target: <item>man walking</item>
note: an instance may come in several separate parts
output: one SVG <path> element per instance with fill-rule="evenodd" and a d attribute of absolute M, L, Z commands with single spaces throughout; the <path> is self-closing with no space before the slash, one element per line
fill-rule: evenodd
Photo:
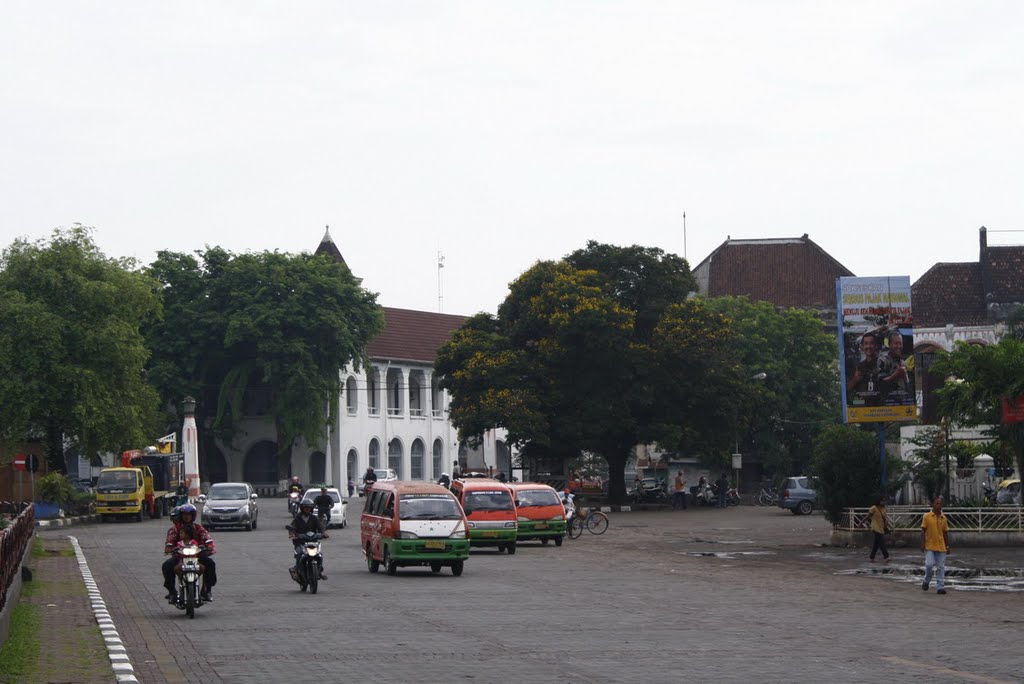
<path fill-rule="evenodd" d="M 941 496 L 936 496 L 932 502 L 932 510 L 924 515 L 922 521 L 921 548 L 925 553 L 925 575 L 921 590 L 928 591 L 933 570 L 936 574 L 936 586 L 938 594 L 947 594 L 944 588 L 945 578 L 945 557 L 949 553 L 948 534 L 948 523 L 942 512 L 943 500 Z"/>
<path fill-rule="evenodd" d="M 687 507 L 685 487 L 686 483 L 681 470 L 678 471 L 674 481 L 673 509 L 681 509 L 685 510 Z"/>

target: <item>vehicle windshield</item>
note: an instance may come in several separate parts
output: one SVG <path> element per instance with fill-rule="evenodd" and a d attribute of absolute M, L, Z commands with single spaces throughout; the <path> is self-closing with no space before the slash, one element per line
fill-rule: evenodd
<path fill-rule="evenodd" d="M 509 491 L 490 490 L 488 491 L 471 491 L 466 493 L 464 507 L 467 513 L 471 511 L 493 511 L 514 510 L 514 505 Z"/>
<path fill-rule="evenodd" d="M 377 479 L 381 481 L 391 479 L 395 479 L 393 471 L 389 469 L 375 469 L 374 472 L 377 477 Z"/>
<path fill-rule="evenodd" d="M 96 491 L 136 490 L 138 484 L 138 474 L 133 471 L 106 471 L 100 473 L 96 487 Z"/>
<path fill-rule="evenodd" d="M 539 489 L 535 490 L 521 490 L 517 492 L 517 498 L 519 507 L 546 506 L 559 505 L 562 503 L 557 495 L 552 489 Z"/>
<path fill-rule="evenodd" d="M 313 490 L 307 492 L 304 497 L 303 501 L 313 502 L 315 498 L 321 495 L 320 490 Z M 335 490 L 328 490 L 326 495 L 330 496 L 334 503 L 339 503 L 341 500 L 340 494 Z"/>
<path fill-rule="evenodd" d="M 441 494 L 434 495 L 424 494 L 402 494 L 399 499 L 399 520 L 458 520 L 463 517 L 457 503 L 452 497 Z"/>
<path fill-rule="evenodd" d="M 215 485 L 210 488 L 207 497 L 210 500 L 238 500 L 247 498 L 246 487 L 238 485 L 231 485 L 221 486 Z"/>

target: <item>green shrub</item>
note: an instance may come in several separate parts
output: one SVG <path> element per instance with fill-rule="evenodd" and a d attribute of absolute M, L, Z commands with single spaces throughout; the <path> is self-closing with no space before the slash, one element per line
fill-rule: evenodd
<path fill-rule="evenodd" d="M 40 480 L 37 486 L 37 495 L 39 501 L 54 503 L 66 508 L 74 499 L 76 492 L 70 481 L 64 474 L 57 472 L 51 472 Z"/>

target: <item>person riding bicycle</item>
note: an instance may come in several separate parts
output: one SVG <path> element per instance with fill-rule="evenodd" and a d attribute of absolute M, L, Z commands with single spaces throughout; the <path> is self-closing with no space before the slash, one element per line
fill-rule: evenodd
<path fill-rule="evenodd" d="M 173 555 L 179 541 L 183 541 L 182 528 L 188 528 L 187 537 L 205 548 L 199 557 L 199 562 L 204 568 L 201 594 L 204 601 L 212 601 L 211 590 L 217 581 L 215 561 L 210 557 L 216 552 L 215 544 L 208 532 L 202 525 L 195 521 L 197 510 L 193 504 L 185 504 L 177 508 L 177 519 L 166 533 L 164 553 L 172 555 L 161 565 L 168 601 L 174 602 L 176 597 L 174 568 L 177 564 L 177 558 Z"/>
<path fill-rule="evenodd" d="M 333 499 L 328 493 L 326 486 L 321 486 L 319 495 L 312 500 L 313 504 L 316 508 L 319 515 L 323 516 L 325 521 L 324 526 L 326 527 L 330 520 L 332 510 L 334 503 Z"/>
<path fill-rule="evenodd" d="M 299 559 L 301 554 L 303 537 L 307 532 L 315 532 L 327 536 L 317 516 L 313 515 L 314 505 L 312 501 L 303 500 L 300 505 L 300 511 L 288 526 L 289 536 L 292 541 L 295 561 L 289 571 L 293 578 L 297 577 Z M 328 576 L 323 572 L 321 555 L 320 560 L 320 580 L 326 580 Z"/>

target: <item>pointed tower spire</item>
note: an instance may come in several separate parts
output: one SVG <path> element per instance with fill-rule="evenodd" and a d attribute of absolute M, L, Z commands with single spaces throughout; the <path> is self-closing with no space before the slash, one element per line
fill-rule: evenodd
<path fill-rule="evenodd" d="M 325 233 L 319 245 L 314 253 L 317 254 L 325 254 L 331 257 L 341 264 L 347 265 L 339 249 L 331 237 L 329 229 L 329 224 L 325 228 Z"/>

